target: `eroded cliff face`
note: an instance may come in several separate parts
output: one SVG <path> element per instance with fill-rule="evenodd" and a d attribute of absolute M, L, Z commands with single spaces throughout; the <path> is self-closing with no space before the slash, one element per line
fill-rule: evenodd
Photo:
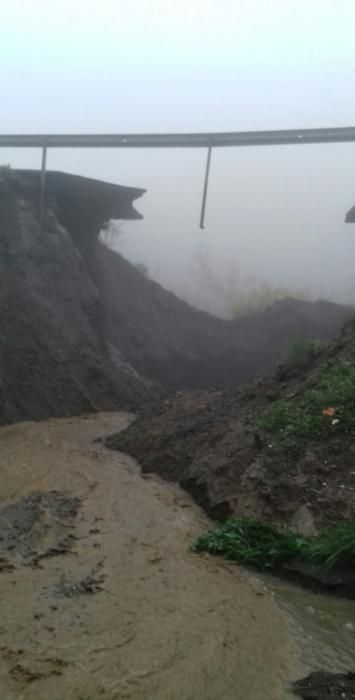
<path fill-rule="evenodd" d="M 85 190 L 85 179 L 59 173 L 49 177 L 48 207 L 43 228 L 38 224 L 38 175 L 10 172 L 0 180 L 0 423 L 76 414 L 94 410 L 110 410 L 118 408 L 136 408 L 153 394 L 150 384 L 141 378 L 106 341 L 102 333 L 102 307 L 99 293 L 89 276 L 85 262 L 68 231 L 60 225 L 54 211 L 60 210 L 63 224 L 67 211 L 68 220 L 83 208 L 84 214 L 81 226 L 74 230 L 85 230 L 87 217 L 84 201 L 94 202 L 94 185 Z M 106 195 L 109 201 L 101 207 L 100 215 L 121 211 L 121 216 L 129 216 L 132 211 L 132 202 L 138 191 L 117 187 L 122 208 L 115 202 L 115 208 L 111 206 L 112 190 L 106 192 L 104 183 L 98 183 L 98 198 L 103 200 Z M 58 188 L 57 202 L 52 194 Z M 62 197 L 67 206 L 60 207 Z M 72 209 L 67 202 L 72 200 Z"/>

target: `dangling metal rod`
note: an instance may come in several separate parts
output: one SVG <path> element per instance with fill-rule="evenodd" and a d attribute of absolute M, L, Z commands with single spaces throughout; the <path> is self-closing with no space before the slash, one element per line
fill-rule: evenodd
<path fill-rule="evenodd" d="M 40 190 L 40 207 L 39 216 L 41 229 L 43 226 L 45 210 L 45 203 L 46 195 L 45 191 L 46 179 L 46 167 L 47 151 L 47 147 L 45 144 L 42 149 L 42 162 L 41 167 Z"/>
<path fill-rule="evenodd" d="M 207 196 L 208 188 L 209 177 L 212 147 L 210 144 L 208 148 L 206 167 L 204 185 L 202 203 L 201 207 L 200 222 L 200 229 L 204 229 L 205 213 Z"/>

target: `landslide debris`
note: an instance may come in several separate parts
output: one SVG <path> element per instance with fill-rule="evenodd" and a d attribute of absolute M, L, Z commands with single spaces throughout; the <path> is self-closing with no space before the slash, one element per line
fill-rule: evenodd
<path fill-rule="evenodd" d="M 251 516 L 280 525 L 286 525 L 304 534 L 310 534 L 323 525 L 352 520 L 355 515 L 355 428 L 354 421 L 355 399 L 355 323 L 350 323 L 345 328 L 339 339 L 323 352 L 306 368 L 283 368 L 274 379 L 259 379 L 233 392 L 180 392 L 162 400 L 154 411 L 135 422 L 122 434 L 109 437 L 106 442 L 109 447 L 127 452 L 139 460 L 144 472 L 154 472 L 166 479 L 179 482 L 211 516 L 221 519 L 234 514 Z"/>

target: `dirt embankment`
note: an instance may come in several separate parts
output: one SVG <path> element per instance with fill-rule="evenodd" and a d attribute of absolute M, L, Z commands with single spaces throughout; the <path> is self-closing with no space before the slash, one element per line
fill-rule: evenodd
<path fill-rule="evenodd" d="M 208 526 L 208 520 L 180 489 L 154 478 L 142 478 L 138 466 L 129 458 L 92 445 L 93 439 L 125 427 L 132 418 L 126 414 L 100 415 L 2 427 L 0 431 L 2 449 L 0 459 L 1 494 L 0 591 L 2 606 L 0 630 L 0 696 L 9 700 L 109 699 L 203 700 L 246 698 L 254 700 L 285 700 L 292 680 L 299 676 L 297 656 L 285 621 L 270 594 L 236 570 L 212 559 L 199 557 L 189 551 L 190 542 Z"/>
<path fill-rule="evenodd" d="M 351 400 L 351 384 L 355 359 L 355 326 L 350 324 L 340 339 L 318 358 L 312 366 L 302 371 L 284 371 L 275 379 L 259 380 L 234 392 L 181 392 L 163 400 L 152 414 L 136 421 L 126 432 L 108 439 L 107 446 L 128 452 L 140 461 L 144 472 L 154 472 L 169 480 L 179 482 L 212 517 L 223 518 L 233 513 L 253 515 L 272 522 L 289 525 L 304 533 L 311 532 L 320 525 L 341 520 L 353 520 L 355 512 L 354 427 L 343 430 L 342 419 L 352 421 L 351 414 L 347 418 L 339 396 L 330 395 L 337 403 L 317 406 L 315 430 L 309 427 L 307 407 L 303 409 L 307 396 L 312 409 L 312 401 L 322 401 L 319 387 L 323 381 L 328 395 L 331 378 L 336 393 L 342 381 L 347 395 L 347 401 Z M 302 406 L 296 414 L 298 432 L 293 439 L 287 431 L 289 413 L 294 405 Z M 271 413 L 286 427 L 286 432 L 277 425 L 271 430 L 259 426 Z M 321 434 L 316 432 L 321 425 Z"/>
<path fill-rule="evenodd" d="M 29 418 L 38 419 L 50 416 L 70 415 L 92 410 L 138 407 L 154 394 L 149 382 L 140 378 L 136 372 L 105 339 L 102 328 L 102 303 L 84 262 L 67 231 L 60 225 L 52 209 L 48 209 L 42 230 L 38 220 L 39 192 L 29 176 L 8 174 L 0 179 L 0 313 L 1 323 L 0 346 L 0 424 Z M 63 175 L 63 182 L 77 197 L 77 206 L 85 209 L 85 199 L 89 198 L 93 208 L 95 184 L 88 188 L 85 179 Z M 117 188 L 116 198 L 126 198 L 126 213 L 136 192 Z M 105 191 L 104 182 L 101 186 L 101 199 Z M 64 192 L 63 199 L 74 204 Z M 75 190 L 76 179 L 81 194 Z M 47 196 L 52 205 L 50 189 Z M 61 192 L 57 182 L 55 187 Z"/>

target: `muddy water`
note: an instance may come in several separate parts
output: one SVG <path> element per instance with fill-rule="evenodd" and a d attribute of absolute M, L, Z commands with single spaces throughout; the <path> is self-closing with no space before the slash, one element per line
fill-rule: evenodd
<path fill-rule="evenodd" d="M 270 593 L 279 607 L 285 614 L 288 621 L 290 633 L 299 650 L 299 676 L 304 677 L 313 671 L 324 670 L 333 673 L 355 672 L 355 601 L 321 594 L 314 594 L 300 587 L 268 575 L 256 575 L 246 571 L 250 583 L 261 591 Z"/>
<path fill-rule="evenodd" d="M 346 672 L 350 670 L 355 671 L 355 602 L 319 594 L 315 595 L 293 585 L 272 579 L 267 577 L 264 581 L 269 590 L 273 593 L 281 609 L 285 611 L 289 618 L 293 636 L 301 650 L 301 661 L 305 671 L 324 669 L 331 672 Z"/>
<path fill-rule="evenodd" d="M 6 539 L 0 575 L 0 697 L 9 700 L 151 700 L 286 700 L 290 681 L 300 675 L 299 653 L 285 615 L 280 611 L 270 591 L 264 591 L 241 572 L 209 557 L 199 557 L 189 552 L 189 544 L 210 523 L 184 492 L 154 477 L 142 478 L 137 464 L 126 456 L 105 450 L 92 439 L 125 427 L 131 418 L 125 414 L 107 415 L 24 424 L 0 428 L 1 519 L 5 527 L 15 511 L 18 537 Z M 63 551 L 63 537 L 69 543 L 67 551 Z"/>

